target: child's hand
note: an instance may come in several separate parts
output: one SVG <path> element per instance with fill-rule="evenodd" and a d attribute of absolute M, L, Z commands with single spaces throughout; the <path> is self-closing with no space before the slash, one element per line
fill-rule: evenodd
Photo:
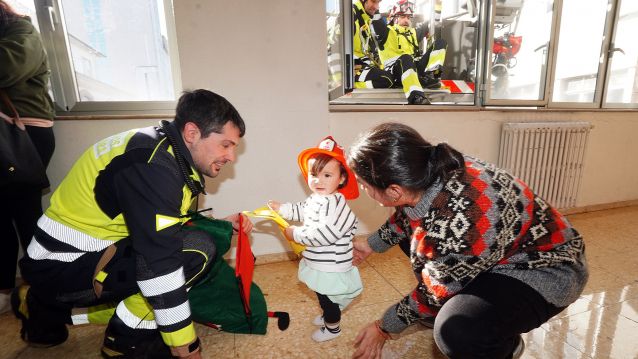
<path fill-rule="evenodd" d="M 281 203 L 276 201 L 270 200 L 267 203 L 268 206 L 273 210 L 277 212 L 279 212 L 280 206 L 281 208 Z"/>
<path fill-rule="evenodd" d="M 295 226 L 289 226 L 284 230 L 284 234 L 288 240 L 295 242 L 294 241 L 294 236 L 293 231 L 294 233 Z"/>

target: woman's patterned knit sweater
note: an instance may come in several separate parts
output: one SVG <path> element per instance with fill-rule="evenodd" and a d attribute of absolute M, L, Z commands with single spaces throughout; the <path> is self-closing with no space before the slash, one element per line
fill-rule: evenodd
<path fill-rule="evenodd" d="M 445 183 L 437 182 L 428 189 L 416 206 L 399 208 L 380 229 L 367 240 L 375 252 L 383 252 L 404 240 L 402 247 L 409 248 L 412 267 L 418 281 L 417 287 L 401 301 L 387 310 L 383 319 L 383 328 L 396 334 L 419 320 L 431 320 L 446 301 L 457 293 L 481 273 L 488 272 L 503 274 L 520 280 L 536 290 L 549 302 L 558 307 L 567 306 L 578 298 L 586 282 L 587 274 L 582 237 L 563 216 L 530 190 L 525 183 L 495 166 L 466 156 L 465 171 L 458 171 Z"/>

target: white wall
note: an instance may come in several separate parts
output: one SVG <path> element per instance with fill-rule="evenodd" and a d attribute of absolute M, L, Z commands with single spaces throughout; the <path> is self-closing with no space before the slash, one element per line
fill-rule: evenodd
<path fill-rule="evenodd" d="M 175 11 L 183 85 L 187 89 L 208 88 L 228 98 L 236 107 L 247 123 L 247 133 L 241 145 L 237 162 L 223 169 L 219 177 L 207 182 L 208 195 L 199 207 L 213 207 L 215 215 L 222 216 L 241 210 L 250 210 L 263 205 L 268 199 L 301 200 L 308 194 L 296 164 L 296 156 L 301 149 L 314 145 L 330 131 L 344 145 L 350 144 L 359 132 L 380 122 L 390 120 L 404 122 L 415 127 L 434 142 L 445 140 L 463 151 L 496 163 L 500 123 L 506 120 L 528 121 L 546 119 L 589 120 L 596 126 L 591 134 L 579 206 L 638 199 L 638 168 L 634 157 L 638 152 L 638 113 L 502 112 L 489 111 L 473 112 L 428 112 L 408 113 L 360 112 L 328 113 L 326 80 L 324 3 L 320 1 L 288 1 L 276 0 L 260 2 L 175 0 Z M 82 152 L 100 138 L 128 129 L 156 124 L 158 120 L 63 120 L 54 125 L 57 147 L 49 169 L 54 188 Z M 253 252 L 257 255 L 282 252 L 288 249 L 281 236 L 269 222 L 262 221 L 252 237 Z M 378 207 L 364 196 L 351 203 L 360 220 L 363 232 L 372 230 L 384 220 L 388 211 Z"/>
<path fill-rule="evenodd" d="M 222 175 L 208 182 L 207 190 L 210 194 L 201 206 L 215 208 L 214 215 L 223 216 L 241 210 L 251 210 L 264 205 L 269 198 L 284 201 L 296 201 L 304 199 L 307 194 L 295 159 L 300 150 L 317 144 L 328 132 L 327 85 L 325 51 L 325 34 L 324 3 L 320 1 L 296 2 L 279 0 L 259 1 L 201 1 L 182 0 L 174 2 L 183 88 L 208 88 L 225 96 L 235 105 L 247 124 L 247 134 L 242 142 L 238 160 L 234 166 L 222 169 Z M 255 233 L 252 237 L 253 251 L 257 254 L 281 252 L 289 249 L 271 222 L 266 222 L 257 229 L 267 230 L 266 234 Z"/>

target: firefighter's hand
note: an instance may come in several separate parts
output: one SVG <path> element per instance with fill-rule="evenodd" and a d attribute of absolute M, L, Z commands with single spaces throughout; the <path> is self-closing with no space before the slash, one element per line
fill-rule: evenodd
<path fill-rule="evenodd" d="M 170 351 L 171 357 L 175 358 L 186 359 L 202 359 L 201 352 L 201 348 L 199 339 L 195 339 L 197 340 L 193 343 L 176 347 L 170 347 Z M 195 344 L 198 346 L 192 349 L 190 349 Z"/>
<path fill-rule="evenodd" d="M 242 226 L 241 230 L 245 233 L 248 233 L 252 231 L 253 225 L 249 218 L 245 215 L 244 214 L 236 213 L 225 218 L 223 219 L 232 223 L 233 229 L 236 232 L 240 230 L 239 225 L 239 216 L 242 216 Z"/>
<path fill-rule="evenodd" d="M 197 351 L 197 352 L 192 353 L 187 356 L 181 356 L 177 358 L 184 359 L 200 359 L 202 358 L 201 353 L 201 351 Z"/>

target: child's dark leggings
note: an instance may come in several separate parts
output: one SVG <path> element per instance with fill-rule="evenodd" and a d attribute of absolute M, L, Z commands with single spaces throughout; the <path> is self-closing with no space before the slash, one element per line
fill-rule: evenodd
<path fill-rule="evenodd" d="M 338 304 L 333 303 L 327 296 L 316 292 L 316 294 L 319 300 L 320 305 L 323 311 L 324 323 L 336 323 L 340 322 L 341 316 L 341 311 Z"/>

